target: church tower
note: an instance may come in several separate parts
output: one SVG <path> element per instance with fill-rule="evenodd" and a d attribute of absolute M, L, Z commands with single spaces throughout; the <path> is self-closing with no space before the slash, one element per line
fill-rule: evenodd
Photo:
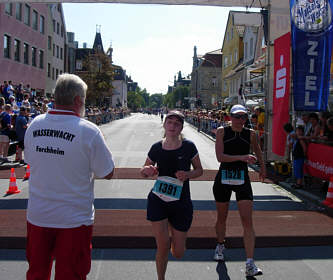
<path fill-rule="evenodd" d="M 101 25 L 96 25 L 96 33 L 94 42 L 93 46 L 93 50 L 96 52 L 102 52 L 104 53 L 103 45 L 101 37 L 101 32 L 100 34 L 101 29 Z"/>
<path fill-rule="evenodd" d="M 197 56 L 197 48 L 195 45 L 194 48 L 193 63 L 192 70 L 196 69 L 199 65 L 199 60 Z"/>

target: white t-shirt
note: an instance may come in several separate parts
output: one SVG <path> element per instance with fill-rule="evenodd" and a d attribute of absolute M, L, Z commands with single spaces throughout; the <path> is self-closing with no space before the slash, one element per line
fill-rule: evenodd
<path fill-rule="evenodd" d="M 114 164 L 111 153 L 99 128 L 94 124 L 75 115 L 63 115 L 74 113 L 67 111 L 51 110 L 47 113 L 38 116 L 32 121 L 25 134 L 25 160 L 30 166 L 29 191 L 29 198 L 27 212 L 27 220 L 32 224 L 43 227 L 70 228 L 93 224 L 94 218 L 94 176 L 102 178 L 111 173 L 114 168 Z"/>

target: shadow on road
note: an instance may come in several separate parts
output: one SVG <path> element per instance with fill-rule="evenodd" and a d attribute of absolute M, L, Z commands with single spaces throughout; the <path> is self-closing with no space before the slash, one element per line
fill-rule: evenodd
<path fill-rule="evenodd" d="M 290 210 L 297 211 L 302 211 L 306 210 L 306 206 L 303 203 L 295 201 L 287 197 L 276 195 L 277 196 L 269 195 L 266 196 L 262 195 L 260 196 L 254 196 L 254 210 L 277 211 L 286 211 Z M 146 210 L 147 199 L 117 198 L 96 198 L 94 202 L 95 209 L 116 209 L 139 210 Z M 9 198 L 7 199 L 0 199 L 0 209 L 27 209 L 27 198 Z M 192 200 L 193 204 L 194 210 L 216 210 L 215 202 L 212 200 Z M 229 210 L 237 210 L 237 202 L 232 200 L 229 206 Z"/>
<path fill-rule="evenodd" d="M 311 248 L 311 254 L 308 253 L 310 247 L 304 247 L 260 248 L 256 248 L 255 253 L 255 260 L 259 261 L 272 260 L 304 260 L 308 259 L 312 260 L 317 259 L 333 259 L 332 253 L 333 251 L 333 246 L 315 246 Z M 92 260 L 123 260 L 144 261 L 148 260 L 153 261 L 155 260 L 155 249 L 94 249 L 92 255 Z M 209 250 L 203 249 L 196 250 L 188 249 L 185 253 L 184 257 L 180 260 L 176 260 L 170 255 L 169 257 L 170 261 L 199 262 L 213 262 L 213 255 L 214 251 L 213 249 Z M 25 260 L 25 250 L 11 249 L 0 249 L 0 260 L 6 260 L 10 261 L 19 260 Z M 225 254 L 226 260 L 224 265 L 228 266 L 229 261 L 230 262 L 246 261 L 245 250 L 241 248 L 239 249 L 227 249 Z M 220 265 L 218 262 L 218 270 L 222 272 L 227 270 L 223 266 L 223 261 Z M 224 280 L 229 278 L 220 278 Z"/>

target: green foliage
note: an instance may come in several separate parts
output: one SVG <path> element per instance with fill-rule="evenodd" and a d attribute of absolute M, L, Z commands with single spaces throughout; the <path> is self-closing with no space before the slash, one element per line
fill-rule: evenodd
<path fill-rule="evenodd" d="M 187 99 L 184 98 L 187 97 L 190 95 L 190 91 L 189 87 L 185 86 L 178 86 L 171 92 L 165 95 L 163 102 L 163 104 L 169 108 L 189 108 L 189 103 Z"/>
<path fill-rule="evenodd" d="M 94 54 L 90 54 L 83 62 L 83 68 L 85 71 L 78 73 L 81 77 L 88 85 L 87 98 L 87 104 L 95 104 L 99 105 L 103 103 L 106 97 L 111 98 L 112 96 L 112 82 L 114 74 L 114 70 L 112 65 L 108 56 L 103 53 L 98 53 Z"/>
<path fill-rule="evenodd" d="M 161 94 L 156 94 L 158 93 L 151 95 L 150 96 L 149 107 L 154 108 L 160 108 L 162 107 L 163 99 L 163 95 Z"/>
<path fill-rule="evenodd" d="M 134 91 L 128 92 L 127 97 L 127 106 L 133 111 L 137 111 L 140 109 L 148 107 L 149 103 L 149 93 L 147 93 L 146 89 L 142 90 L 138 87 L 137 87 L 136 91 Z"/>
<path fill-rule="evenodd" d="M 144 102 L 143 98 L 137 92 L 131 91 L 127 93 L 127 105 L 131 110 L 135 112 L 136 111 L 140 108 L 142 107 L 142 105 Z"/>

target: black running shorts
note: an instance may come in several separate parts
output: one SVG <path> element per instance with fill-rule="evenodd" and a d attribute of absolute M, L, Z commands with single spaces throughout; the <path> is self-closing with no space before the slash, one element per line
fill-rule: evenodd
<path fill-rule="evenodd" d="M 147 220 L 154 222 L 155 221 L 161 221 L 167 218 L 172 227 L 179 231 L 186 232 L 188 231 L 191 225 L 193 218 L 193 206 L 191 200 L 181 200 L 170 202 L 166 202 L 162 200 L 154 194 L 151 191 L 148 196 L 147 209 Z"/>
<path fill-rule="evenodd" d="M 250 180 L 249 179 L 248 173 L 246 172 L 244 184 L 240 185 L 232 185 L 222 184 L 221 181 L 221 170 L 219 170 L 215 178 L 214 184 L 213 187 L 213 191 L 214 197 L 216 202 L 229 202 L 231 197 L 232 191 L 234 191 L 236 196 L 236 200 L 238 201 L 243 200 L 249 200 L 253 201 L 253 194 Z"/>

